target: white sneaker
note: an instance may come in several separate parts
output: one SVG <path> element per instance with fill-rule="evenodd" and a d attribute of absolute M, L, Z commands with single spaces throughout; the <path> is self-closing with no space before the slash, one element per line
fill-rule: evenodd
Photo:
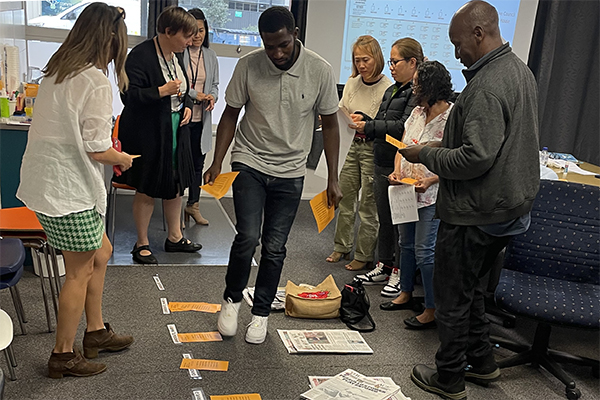
<path fill-rule="evenodd" d="M 375 268 L 367 273 L 358 275 L 354 277 L 354 281 L 361 281 L 364 285 L 385 284 L 389 279 L 389 275 L 384 272 L 384 268 L 385 266 L 382 262 L 378 262 Z"/>
<path fill-rule="evenodd" d="M 381 295 L 385 297 L 396 297 L 401 292 L 400 285 L 400 277 L 398 268 L 393 268 L 392 272 L 389 278 L 387 285 L 381 290 Z"/>
<path fill-rule="evenodd" d="M 247 332 L 245 338 L 246 342 L 253 344 L 260 344 L 264 342 L 267 334 L 268 317 L 264 317 L 253 315 L 252 320 L 248 326 Z"/>
<path fill-rule="evenodd" d="M 218 331 L 224 336 L 233 336 L 236 334 L 238 323 L 238 315 L 241 302 L 234 303 L 231 298 L 226 299 L 228 300 L 223 300 L 221 310 L 219 314 L 218 321 Z"/>

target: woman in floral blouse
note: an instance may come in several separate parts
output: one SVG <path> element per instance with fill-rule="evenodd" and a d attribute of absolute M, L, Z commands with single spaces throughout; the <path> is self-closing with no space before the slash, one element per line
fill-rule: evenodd
<path fill-rule="evenodd" d="M 419 221 L 398 225 L 401 251 L 400 295 L 390 302 L 384 303 L 379 307 L 385 310 L 414 309 L 416 305 L 412 296 L 416 269 L 420 268 L 425 295 L 425 311 L 419 315 L 404 320 L 407 329 L 422 329 L 435 328 L 434 314 L 435 310 L 432 284 L 434 264 L 434 251 L 439 220 L 434 219 L 439 178 L 422 164 L 412 164 L 396 153 L 394 172 L 388 176 L 391 184 L 400 184 L 401 179 L 410 178 L 416 179 L 415 187 L 417 198 Z M 402 141 L 408 145 L 430 142 L 441 142 L 446 121 L 453 105 L 449 100 L 453 94 L 450 74 L 442 64 L 436 61 L 427 61 L 419 66 L 413 78 L 413 92 L 416 97 L 416 105 L 405 125 L 405 134 Z"/>

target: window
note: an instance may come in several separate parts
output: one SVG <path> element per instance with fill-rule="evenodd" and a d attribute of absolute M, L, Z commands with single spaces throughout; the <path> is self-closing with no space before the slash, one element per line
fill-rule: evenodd
<path fill-rule="evenodd" d="M 27 21 L 27 25 L 31 27 L 38 27 L 70 30 L 78 17 L 85 8 L 93 2 L 92 0 L 35 0 L 26 2 Z M 124 8 L 126 13 L 126 24 L 128 28 L 128 35 L 141 36 L 141 10 L 142 4 L 147 4 L 146 0 L 100 0 L 110 5 Z"/>

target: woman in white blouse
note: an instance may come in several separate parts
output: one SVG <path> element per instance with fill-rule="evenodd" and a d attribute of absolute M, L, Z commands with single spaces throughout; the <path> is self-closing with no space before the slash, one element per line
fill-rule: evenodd
<path fill-rule="evenodd" d="M 373 260 L 374 249 L 377 242 L 379 223 L 373 188 L 374 163 L 373 148 L 373 141 L 363 133 L 355 132 L 354 138 L 341 171 L 339 181 L 343 196 L 339 206 L 333 252 L 325 261 L 330 262 L 337 262 L 342 258 L 347 258 L 356 243 L 354 259 L 345 266 L 349 270 L 360 270 Z M 361 112 L 373 118 L 379 109 L 384 93 L 392 84 L 391 80 L 381 73 L 385 65 L 382 51 L 378 42 L 371 35 L 359 36 L 352 48 L 352 74 L 345 86 L 339 106 L 350 114 Z M 354 235 L 354 227 L 357 214 L 360 218 L 356 241 Z M 355 204 L 359 201 L 358 210 Z M 361 193 L 360 201 L 357 197 Z"/>
<path fill-rule="evenodd" d="M 388 176 L 391 184 L 404 184 L 401 179 L 410 178 L 416 180 L 414 184 L 417 195 L 419 221 L 402 224 L 398 224 L 399 242 L 401 250 L 400 269 L 400 295 L 391 301 L 381 304 L 380 308 L 384 310 L 415 309 L 416 305 L 412 295 L 416 270 L 420 268 L 425 298 L 425 309 L 423 313 L 404 320 L 407 329 L 422 329 L 435 328 L 433 287 L 434 251 L 439 220 L 435 219 L 435 203 L 437 195 L 439 178 L 422 164 L 412 164 L 396 153 L 394 172 Z M 447 118 L 453 105 L 449 100 L 453 94 L 450 74 L 442 64 L 436 61 L 426 61 L 419 66 L 413 78 L 413 91 L 417 105 L 406 122 L 403 143 L 410 145 L 429 142 L 441 142 Z"/>
<path fill-rule="evenodd" d="M 107 77 L 109 64 L 114 61 L 114 68 L 120 90 L 126 88 L 128 80 L 124 70 L 127 48 L 127 33 L 124 10 L 104 3 L 93 3 L 82 12 L 64 42 L 46 65 L 36 101 L 35 111 L 21 168 L 21 181 L 17 197 L 36 213 L 51 246 L 61 250 L 65 261 L 66 278 L 60 294 L 55 346 L 48 363 L 49 377 L 62 379 L 63 375 L 88 376 L 104 372 L 106 364 L 89 362 L 85 358 L 96 358 L 99 350 L 119 351 L 131 345 L 134 337 L 115 334 L 108 323 L 104 323 L 102 315 L 102 296 L 107 263 L 112 253 L 112 247 L 105 233 L 102 217 L 105 213 L 107 195 L 104 183 L 104 165 L 117 165 L 124 171 L 132 166 L 132 156 L 113 150 L 111 138 L 112 104 L 112 88 Z M 87 328 L 83 340 L 84 356 L 73 345 L 80 319 L 85 308 Z"/>

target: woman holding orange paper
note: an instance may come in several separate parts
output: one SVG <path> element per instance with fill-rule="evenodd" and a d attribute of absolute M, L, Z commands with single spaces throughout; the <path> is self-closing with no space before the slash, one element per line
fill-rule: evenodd
<path fill-rule="evenodd" d="M 380 308 L 384 310 L 414 309 L 416 305 L 412 297 L 416 268 L 420 269 L 425 295 L 425 309 L 423 313 L 404 320 L 407 329 L 422 329 L 435 328 L 433 286 L 434 253 L 439 220 L 434 219 L 435 209 L 439 178 L 422 164 L 413 164 L 405 160 L 400 154 L 396 152 L 394 172 L 389 175 L 390 184 L 400 184 L 402 179 L 416 179 L 415 189 L 417 193 L 418 221 L 397 225 L 401 252 L 400 286 L 401 292 L 394 300 L 381 304 Z M 450 74 L 440 62 L 423 62 L 418 68 L 413 78 L 413 92 L 417 106 L 413 110 L 405 125 L 405 134 L 402 142 L 409 146 L 420 143 L 433 142 L 439 143 L 442 139 L 446 121 L 453 105 L 449 100 L 453 94 Z"/>
<path fill-rule="evenodd" d="M 373 254 L 377 240 L 379 225 L 373 189 L 374 164 L 373 147 L 373 138 L 367 138 L 364 132 L 356 132 L 340 174 L 339 181 L 343 197 L 339 205 L 333 253 L 325 260 L 329 262 L 338 262 L 342 257 L 346 257 L 355 246 L 354 258 L 345 268 L 349 270 L 360 270 L 373 260 Z M 382 51 L 377 40 L 369 35 L 359 37 L 352 47 L 353 62 L 352 67 L 352 74 L 345 86 L 339 107 L 349 113 L 360 111 L 373 118 L 378 111 L 384 92 L 393 82 L 382 73 L 385 64 Z M 354 230 L 357 214 L 361 220 L 355 240 Z"/>

